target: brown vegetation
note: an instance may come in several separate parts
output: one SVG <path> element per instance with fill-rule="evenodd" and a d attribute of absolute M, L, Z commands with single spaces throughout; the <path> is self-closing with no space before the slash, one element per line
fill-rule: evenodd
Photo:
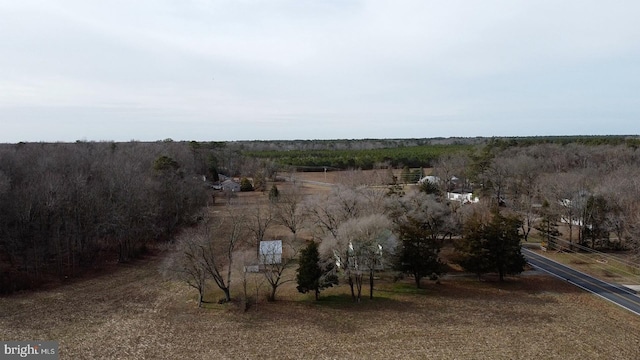
<path fill-rule="evenodd" d="M 207 281 L 199 271 L 178 279 L 159 275 L 168 268 L 162 258 L 175 256 L 175 251 L 124 264 L 107 274 L 36 293 L 22 293 L 0 299 L 0 339 L 59 339 L 63 358 L 460 358 L 494 359 L 501 358 L 640 358 L 640 321 L 637 316 L 557 280 L 537 274 L 530 274 L 501 283 L 453 275 L 417 290 L 411 279 L 394 282 L 392 273 L 370 271 L 372 285 L 375 274 L 376 298 L 352 302 L 354 281 L 347 270 L 343 279 L 352 283 L 324 290 L 320 302 L 297 292 L 293 282 L 280 282 L 280 276 L 293 280 L 294 269 L 285 267 L 274 272 L 278 285 L 270 289 L 263 273 L 246 273 L 260 240 L 282 238 L 295 245 L 311 239 L 325 244 L 325 254 L 334 254 L 342 247 L 385 249 L 352 234 L 367 233 L 358 227 L 365 220 L 389 210 L 386 184 L 394 174 L 387 169 L 373 172 L 278 174 L 288 182 L 276 182 L 281 192 L 276 202 L 265 192 L 241 193 L 209 206 L 192 230 L 202 230 L 210 219 L 226 226 L 212 226 L 193 248 L 194 265 L 207 265 Z M 544 164 L 553 148 L 503 152 L 489 148 L 464 161 L 458 158 L 444 158 L 433 171 L 443 179 L 458 179 L 439 183 L 436 196 L 444 203 L 445 193 L 457 185 L 464 189 L 472 183 L 482 184 L 479 192 L 509 213 L 527 217 L 520 230 L 527 235 L 533 227 L 533 203 L 545 199 L 558 222 L 567 202 L 575 211 L 564 216 L 599 226 L 605 209 L 595 207 L 598 197 L 605 198 L 604 183 L 591 182 L 597 172 L 586 163 L 556 156 L 553 164 Z M 583 244 L 589 235 L 595 244 L 608 242 L 617 225 L 632 249 L 633 218 L 608 209 L 607 228 L 598 234 L 578 232 L 575 240 Z M 442 227 L 434 227 L 434 240 L 443 241 L 457 238 L 468 207 L 448 201 L 452 216 Z M 626 165 L 638 156 L 632 150 L 609 149 L 611 154 L 625 155 L 626 162 L 605 165 L 620 169 L 621 176 L 636 173 Z M 554 177 L 559 172 L 579 177 L 580 190 L 560 186 L 569 182 Z M 172 184 L 172 173 L 157 181 L 159 191 Z M 379 251 L 368 251 L 373 255 L 368 270 L 381 263 Z M 219 163 L 240 168 L 232 156 L 222 156 Z M 174 191 L 169 189 L 159 197 L 171 205 Z M 187 230 L 178 244 L 196 240 Z M 578 204 L 577 199 L 585 194 L 596 200 Z M 512 171 L 525 162 L 540 165 Z M 598 159 L 582 150 L 576 157 Z M 626 210 L 637 208 L 630 202 L 619 205 Z M 160 170 L 174 168 L 169 158 Z M 414 198 L 405 187 L 400 189 L 406 198 Z M 268 294 L 274 300 L 277 287 L 278 302 L 266 302 Z M 529 178 L 533 169 L 546 175 Z M 217 304 L 219 298 L 233 299 L 231 303 Z M 170 235 L 180 222 L 171 221 Z M 345 187 L 334 187 L 324 182 L 342 183 Z M 362 257 L 355 263 L 364 264 L 368 258 Z M 371 236 L 376 241 L 391 237 Z M 630 182 L 628 190 L 639 190 Z M 358 185 L 380 186 L 363 188 Z"/>
<path fill-rule="evenodd" d="M 61 287 L 54 290 L 20 294 L 0 299 L 0 339 L 51 339 L 60 341 L 61 359 L 149 359 L 153 358 L 178 359 L 231 359 L 254 358 L 277 359 L 393 358 L 554 359 L 592 359 L 601 358 L 634 359 L 640 356 L 640 320 L 637 316 L 548 276 L 529 275 L 511 279 L 507 283 L 481 282 L 465 278 L 445 279 L 441 285 L 431 284 L 420 290 L 415 290 L 410 282 L 394 283 L 382 278 L 377 284 L 378 298 L 355 304 L 351 302 L 346 285 L 325 290 L 321 301 L 315 302 L 312 295 L 298 294 L 293 283 L 283 286 L 279 296 L 281 301 L 273 303 L 262 302 L 245 313 L 233 304 L 210 304 L 202 310 L 195 306 L 196 294 L 184 284 L 165 280 L 158 274 L 159 258 L 151 257 L 134 263 L 122 265 L 113 273 Z M 218 298 L 222 292 L 212 292 L 207 297 Z"/>

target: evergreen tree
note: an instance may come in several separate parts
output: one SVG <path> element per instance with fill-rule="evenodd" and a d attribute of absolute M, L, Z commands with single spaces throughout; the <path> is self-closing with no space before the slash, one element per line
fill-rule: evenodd
<path fill-rule="evenodd" d="M 274 183 L 271 188 L 269 192 L 269 200 L 273 203 L 277 202 L 277 201 L 279 197 L 279 191 L 276 185 Z"/>
<path fill-rule="evenodd" d="M 590 196 L 587 201 L 585 208 L 585 214 L 584 218 L 585 226 L 582 227 L 583 235 L 583 242 L 590 238 L 591 242 L 591 248 L 595 250 L 596 242 L 603 239 L 608 241 L 610 229 L 607 226 L 607 220 L 610 210 L 609 204 L 607 202 L 606 198 L 600 195 Z"/>
<path fill-rule="evenodd" d="M 396 260 L 396 269 L 400 272 L 414 276 L 416 287 L 420 289 L 420 280 L 424 277 L 430 276 L 434 274 L 438 275 L 442 272 L 444 265 L 439 258 L 439 254 L 441 246 L 440 242 L 433 238 L 430 229 L 421 222 L 411 217 L 397 226 L 401 244 Z"/>
<path fill-rule="evenodd" d="M 557 248 L 555 237 L 562 235 L 558 229 L 557 219 L 557 215 L 551 211 L 549 202 L 545 200 L 542 205 L 541 216 L 541 220 L 536 229 L 545 235 L 546 239 L 547 247 L 549 250 L 553 250 Z"/>
<path fill-rule="evenodd" d="M 241 180 L 240 187 L 240 191 L 245 192 L 250 191 L 254 191 L 253 185 L 249 179 L 245 177 L 244 176 Z"/>
<path fill-rule="evenodd" d="M 217 159 L 214 155 L 210 154 L 207 160 L 207 178 L 211 181 L 215 182 L 219 181 L 218 166 Z"/>
<path fill-rule="evenodd" d="M 439 197 L 443 195 L 441 190 L 437 183 L 429 181 L 430 180 L 426 180 L 421 183 L 419 187 L 419 191 L 421 191 L 427 194 L 431 194 L 437 196 L 435 197 Z"/>
<path fill-rule="evenodd" d="M 515 216 L 504 216 L 494 209 L 488 221 L 483 220 L 480 214 L 476 213 L 465 223 L 463 231 L 463 238 L 457 245 L 456 249 L 459 255 L 459 264 L 467 270 L 476 273 L 479 277 L 484 273 L 494 271 L 499 274 L 500 281 L 504 281 L 504 276 L 508 274 L 516 274 L 523 271 L 526 261 L 521 253 L 520 244 L 522 236 L 519 232 L 521 220 Z"/>
<path fill-rule="evenodd" d="M 316 300 L 318 300 L 320 291 L 325 288 L 338 284 L 337 276 L 331 271 L 333 269 L 324 269 L 319 265 L 320 259 L 318 250 L 318 246 L 315 242 L 311 241 L 301 252 L 299 260 L 299 267 L 297 271 L 296 281 L 298 282 L 297 290 L 302 293 L 306 293 L 310 291 L 314 291 Z"/>

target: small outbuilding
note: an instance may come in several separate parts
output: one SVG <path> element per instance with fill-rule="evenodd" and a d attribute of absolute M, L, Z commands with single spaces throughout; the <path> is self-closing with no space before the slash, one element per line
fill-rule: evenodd
<path fill-rule="evenodd" d="M 267 265 L 280 264 L 282 261 L 282 255 L 283 251 L 282 244 L 282 240 L 273 240 L 269 241 L 260 241 L 260 252 L 259 261 L 260 265 Z"/>

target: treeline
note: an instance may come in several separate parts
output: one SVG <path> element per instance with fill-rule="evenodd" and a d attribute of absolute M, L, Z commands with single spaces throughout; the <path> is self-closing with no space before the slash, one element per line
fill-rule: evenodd
<path fill-rule="evenodd" d="M 225 143 L 228 147 L 245 151 L 283 151 L 302 150 L 307 151 L 330 150 L 366 150 L 390 148 L 422 146 L 429 145 L 474 145 L 481 144 L 486 142 L 486 138 L 461 138 L 453 137 L 451 138 L 422 138 L 400 139 L 344 139 L 322 140 L 278 140 L 234 141 Z"/>
<path fill-rule="evenodd" d="M 179 227 L 192 223 L 207 199 L 203 176 L 218 172 L 214 169 L 218 162 L 214 149 L 194 144 L 166 141 L 154 143 L 109 143 L 80 142 L 72 144 L 56 143 L 34 143 L 0 146 L 0 294 L 32 287 L 53 277 L 64 279 L 79 274 L 84 270 L 109 259 L 126 261 L 137 255 L 151 242 L 167 240 Z"/>
<path fill-rule="evenodd" d="M 237 150 L 253 152 L 258 151 L 291 151 L 295 150 L 303 151 L 338 150 L 367 150 L 434 145 L 482 145 L 491 142 L 498 142 L 506 146 L 527 146 L 539 144 L 554 144 L 565 145 L 573 143 L 587 145 L 631 145 L 636 146 L 640 145 L 640 137 L 636 135 L 598 135 L 592 136 L 577 135 L 573 136 L 544 136 L 522 137 L 468 137 L 389 139 L 345 139 L 323 140 L 274 140 L 238 141 L 211 143 Z"/>
<path fill-rule="evenodd" d="M 269 159 L 283 166 L 293 166 L 300 169 L 328 167 L 342 169 L 371 169 L 381 165 L 399 168 L 407 166 L 413 168 L 433 166 L 435 160 L 444 155 L 467 152 L 479 146 L 487 145 L 493 148 L 507 149 L 513 147 L 525 147 L 548 144 L 567 146 L 572 144 L 590 146 L 625 146 L 636 148 L 640 145 L 640 139 L 636 136 L 615 136 L 565 136 L 469 138 L 400 139 L 328 140 L 259 141 L 230 142 L 226 145 L 250 158 Z"/>
<path fill-rule="evenodd" d="M 428 145 L 408 147 L 386 148 L 363 150 L 315 150 L 311 151 L 303 150 L 277 151 L 244 151 L 245 156 L 272 160 L 281 165 L 299 167 L 329 167 L 341 169 L 357 169 L 368 170 L 382 164 L 396 168 L 405 166 L 414 167 L 431 167 L 436 160 L 443 155 L 470 150 L 474 146 L 454 144 L 455 145 Z"/>
<path fill-rule="evenodd" d="M 612 146 L 625 145 L 636 148 L 640 145 L 640 137 L 636 136 L 608 135 L 606 136 L 550 136 L 528 137 L 515 137 L 495 138 L 487 139 L 487 143 L 503 148 L 518 146 L 520 147 L 544 144 L 556 144 L 561 145 L 576 144 L 590 146 L 594 146 L 607 145 Z"/>

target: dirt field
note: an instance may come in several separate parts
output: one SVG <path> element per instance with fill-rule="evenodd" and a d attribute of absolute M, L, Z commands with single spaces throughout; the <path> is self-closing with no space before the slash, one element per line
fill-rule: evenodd
<path fill-rule="evenodd" d="M 377 282 L 374 301 L 366 299 L 360 304 L 352 303 L 345 285 L 323 291 L 321 301 L 315 302 L 310 295 L 298 294 L 292 281 L 286 284 L 278 292 L 279 301 L 270 304 L 262 299 L 245 313 L 235 304 L 209 304 L 203 309 L 196 308 L 195 291 L 184 284 L 166 280 L 159 274 L 163 255 L 158 253 L 133 263 L 120 265 L 101 276 L 78 281 L 50 290 L 19 294 L 0 299 L 0 340 L 59 340 L 62 359 L 424 359 L 640 359 L 640 317 L 556 279 L 533 273 L 527 273 L 503 283 L 458 276 L 446 277 L 440 285 L 428 284 L 425 290 L 415 290 L 410 281 L 395 283 L 384 277 Z M 232 296 L 240 296 L 239 277 L 232 283 Z M 212 288 L 205 300 L 214 301 L 222 295 Z"/>
<path fill-rule="evenodd" d="M 465 278 L 445 279 L 441 285 L 429 284 L 426 290 L 414 290 L 410 284 L 381 281 L 376 290 L 376 299 L 353 304 L 347 296 L 347 288 L 343 286 L 325 291 L 321 302 L 314 302 L 309 295 L 298 294 L 290 282 L 279 293 L 281 300 L 274 303 L 262 302 L 244 314 L 233 304 L 213 305 L 197 310 L 193 292 L 186 285 L 164 281 L 158 271 L 160 255 L 119 267 L 110 274 L 64 286 L 54 290 L 22 294 L 0 299 L 0 336 L 2 340 L 27 339 L 59 340 L 62 359 L 301 359 L 407 358 L 480 359 L 634 359 L 640 358 L 640 318 L 602 300 L 552 278 L 538 275 L 524 275 L 502 284 Z M 208 296 L 215 300 L 218 294 Z"/>

